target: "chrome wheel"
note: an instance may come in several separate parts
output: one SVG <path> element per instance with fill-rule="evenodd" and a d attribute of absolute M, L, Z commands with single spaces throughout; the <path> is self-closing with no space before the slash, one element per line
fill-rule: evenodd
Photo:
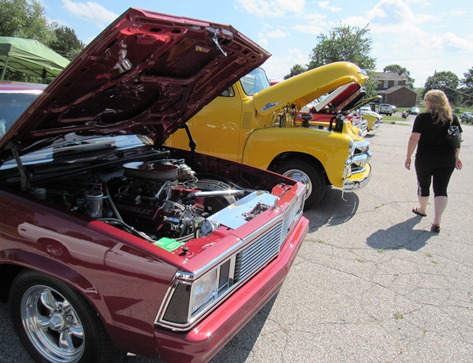
<path fill-rule="evenodd" d="M 310 178 L 308 174 L 307 174 L 301 170 L 297 169 L 290 169 L 285 172 L 284 173 L 283 175 L 302 183 L 306 186 L 306 191 L 305 198 L 307 199 L 312 193 L 312 183 Z"/>
<path fill-rule="evenodd" d="M 326 188 L 326 182 L 323 169 L 315 163 L 308 160 L 295 160 L 291 158 L 280 163 L 275 169 L 276 172 L 299 182 L 305 185 L 306 189 L 304 210 L 317 206 L 324 197 Z"/>
<path fill-rule="evenodd" d="M 66 298 L 60 293 L 51 287 L 42 285 L 35 285 L 26 290 L 21 300 L 20 310 L 23 327 L 27 336 L 38 352 L 46 359 L 51 362 L 64 363 L 71 363 L 78 362 L 81 358 L 83 354 L 85 345 L 85 338 L 84 329 L 77 313 L 74 308 Z"/>

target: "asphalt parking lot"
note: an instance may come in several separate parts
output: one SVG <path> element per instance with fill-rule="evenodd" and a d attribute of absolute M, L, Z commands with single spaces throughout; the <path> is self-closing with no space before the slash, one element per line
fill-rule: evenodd
<path fill-rule="evenodd" d="M 439 236 L 429 232 L 433 214 L 433 204 L 429 204 L 426 218 L 417 217 L 410 211 L 416 204 L 415 172 L 404 170 L 404 158 L 412 121 L 408 119 L 394 124 L 383 124 L 375 136 L 367 136 L 372 144 L 372 179 L 367 187 L 357 192 L 343 195 L 339 190 L 331 189 L 319 208 L 304 213 L 310 221 L 310 230 L 286 281 L 278 295 L 213 359 L 211 363 L 244 362 L 258 363 L 275 362 L 393 362 L 471 362 L 473 358 L 473 237 L 473 192 L 471 181 L 473 177 L 473 126 L 465 125 L 461 155 L 464 165 L 463 170 L 454 172 L 449 189 L 449 202 Z M 12 330 L 5 305 L 0 303 L 0 362 L 31 363 Z M 127 361 L 134 363 L 154 363 L 160 361 L 130 356 Z"/>

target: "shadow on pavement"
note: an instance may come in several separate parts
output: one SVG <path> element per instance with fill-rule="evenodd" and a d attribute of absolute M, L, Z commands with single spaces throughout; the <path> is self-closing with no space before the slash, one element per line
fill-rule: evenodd
<path fill-rule="evenodd" d="M 325 196 L 321 203 L 316 207 L 309 210 L 305 211 L 304 215 L 309 221 L 309 233 L 317 231 L 320 227 L 325 225 L 332 226 L 343 224 L 352 218 L 355 214 L 359 205 L 359 199 L 356 193 L 342 193 L 342 191 L 337 189 L 332 189 L 328 188 L 326 192 Z"/>
<path fill-rule="evenodd" d="M 420 221 L 422 217 L 416 216 L 402 222 L 394 225 L 385 230 L 379 230 L 370 235 L 367 239 L 367 245 L 375 249 L 393 250 L 404 249 L 411 251 L 417 251 L 425 246 L 430 237 L 434 235 L 430 232 L 414 228 Z"/>

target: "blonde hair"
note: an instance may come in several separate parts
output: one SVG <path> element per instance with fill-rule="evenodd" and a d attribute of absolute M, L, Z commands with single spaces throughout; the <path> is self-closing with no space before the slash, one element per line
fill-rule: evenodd
<path fill-rule="evenodd" d="M 424 97 L 424 100 L 429 102 L 429 104 L 426 111 L 431 113 L 435 121 L 435 122 L 450 123 L 453 119 L 452 110 L 448 99 L 446 95 L 442 90 L 436 89 L 432 89 L 427 92 Z"/>

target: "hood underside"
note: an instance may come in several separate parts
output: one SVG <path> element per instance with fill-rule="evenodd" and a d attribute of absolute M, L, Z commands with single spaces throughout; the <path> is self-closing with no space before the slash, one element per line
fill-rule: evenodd
<path fill-rule="evenodd" d="M 45 140 L 52 140 L 69 133 L 88 135 L 121 134 L 136 134 L 147 135 L 158 145 L 208 103 L 241 77 L 262 64 L 271 55 L 229 25 L 223 25 L 135 9 L 129 9 L 107 28 L 79 54 L 73 62 L 57 77 L 20 117 L 0 141 L 3 157 L 5 150 L 14 146 L 21 152 L 36 148 L 35 144 L 45 146 Z"/>

